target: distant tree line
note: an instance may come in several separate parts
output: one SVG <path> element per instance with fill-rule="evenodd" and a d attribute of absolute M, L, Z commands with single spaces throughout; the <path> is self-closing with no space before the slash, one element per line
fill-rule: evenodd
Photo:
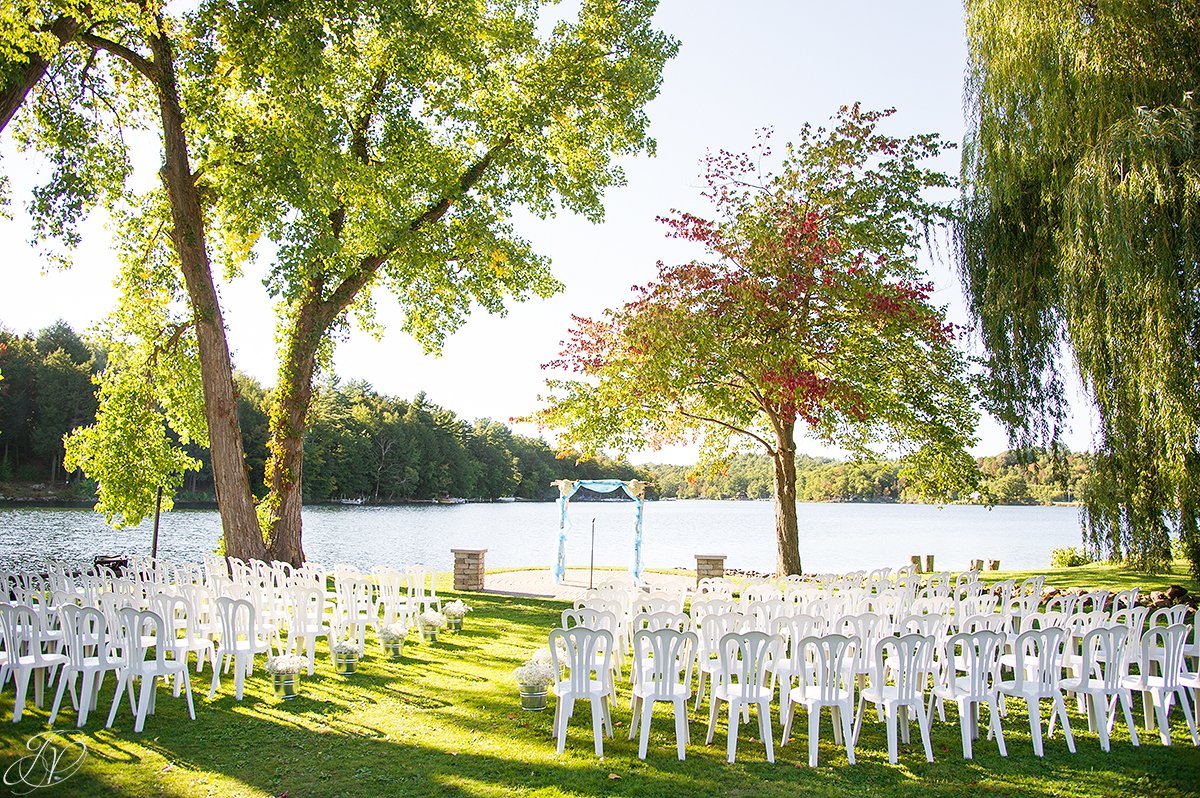
<path fill-rule="evenodd" d="M 549 483 L 555 479 L 648 478 L 645 472 L 624 461 L 601 457 L 576 462 L 574 458 L 560 459 L 543 440 L 513 433 L 506 425 L 486 418 L 468 422 L 432 402 L 421 392 L 412 401 L 381 395 L 364 382 L 341 384 L 334 378 L 317 387 L 304 444 L 303 492 L 305 500 L 315 502 L 345 499 L 384 503 L 434 499 L 449 496 L 483 500 L 510 496 L 530 500 L 554 499 L 558 492 Z M 62 471 L 63 436 L 72 429 L 94 422 L 97 404 L 92 376 L 104 368 L 105 356 L 61 321 L 37 333 L 19 334 L 0 328 L 0 480 L 60 484 L 68 476 Z M 237 374 L 238 409 L 251 485 L 261 496 L 267 455 L 269 390 L 249 376 Z M 210 500 L 214 492 L 208 451 L 192 446 L 188 452 L 202 462 L 201 470 L 187 474 L 183 499 Z M 90 496 L 91 485 L 84 479 L 72 479 L 77 496 Z"/>
<path fill-rule="evenodd" d="M 982 502 L 989 498 L 994 504 L 1029 505 L 1080 501 L 1089 487 L 1091 455 L 1067 453 L 1056 463 L 1050 453 L 1043 451 L 1021 453 L 1009 451 L 995 456 L 977 458 L 985 480 L 978 495 L 950 497 L 961 502 Z M 847 461 L 797 456 L 797 500 L 812 502 L 903 502 L 916 500 L 905 491 L 895 461 Z M 660 498 L 763 499 L 771 497 L 772 473 L 770 459 L 756 454 L 744 454 L 736 457 L 719 470 L 698 471 L 688 465 L 649 465 L 645 467 Z"/>
<path fill-rule="evenodd" d="M 659 498 L 770 499 L 773 482 L 769 457 L 742 453 L 718 469 L 699 471 L 692 466 L 657 464 L 638 466 L 601 456 L 580 461 L 560 457 L 542 440 L 517 434 L 502 423 L 488 419 L 464 420 L 420 394 L 410 400 L 381 395 L 365 382 L 341 383 L 333 378 L 318 386 L 304 443 L 303 493 L 306 501 L 359 500 L 382 503 L 428 500 L 450 496 L 483 501 L 508 496 L 531 500 L 552 500 L 557 491 L 548 484 L 555 479 L 637 478 L 652 483 L 651 495 Z M 105 354 L 60 321 L 36 333 L 19 334 L 0 328 L 0 480 L 59 484 L 69 476 L 62 471 L 62 435 L 94 420 L 97 405 L 92 377 L 105 366 Z M 1021 455 L 1012 451 L 978 460 L 985 478 L 980 496 L 959 496 L 958 501 L 982 501 L 985 495 L 997 504 L 1044 504 L 1080 500 L 1088 490 L 1091 456 L 1071 453 L 1056 462 L 1046 451 Z M 801 501 L 880 502 L 909 501 L 895 461 L 843 461 L 798 455 L 797 460 L 797 498 Z M 249 376 L 239 374 L 234 377 L 250 483 L 261 496 L 267 455 L 269 390 Z M 205 450 L 191 446 L 188 452 L 202 462 L 201 470 L 188 474 L 182 499 L 212 500 L 212 470 Z M 90 496 L 91 485 L 84 479 L 71 479 L 79 497 Z"/>
<path fill-rule="evenodd" d="M 104 367 L 104 353 L 93 349 L 65 323 L 61 321 L 34 334 L 19 335 L 0 326 L 0 449 L 0 480 L 22 480 L 44 482 L 55 485 L 67 477 L 62 471 L 63 435 L 77 426 L 89 424 L 94 420 L 97 404 L 91 377 Z"/>

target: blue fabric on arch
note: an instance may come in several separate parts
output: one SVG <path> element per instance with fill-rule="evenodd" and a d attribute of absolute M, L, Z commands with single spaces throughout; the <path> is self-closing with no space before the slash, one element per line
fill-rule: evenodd
<path fill-rule="evenodd" d="M 560 514 L 560 529 L 556 562 L 554 569 L 555 584 L 561 583 L 565 575 L 565 549 L 568 533 L 571 527 L 570 520 L 567 514 L 567 507 L 571 498 L 583 487 L 595 492 L 608 493 L 621 489 L 634 500 L 636 509 L 635 528 L 633 574 L 635 584 L 640 585 L 641 579 L 641 553 L 643 529 L 643 500 L 635 494 L 623 480 L 581 480 L 575 481 L 569 493 L 558 498 Z"/>

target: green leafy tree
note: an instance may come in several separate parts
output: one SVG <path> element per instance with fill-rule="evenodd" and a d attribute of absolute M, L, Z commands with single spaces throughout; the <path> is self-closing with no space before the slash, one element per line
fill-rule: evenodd
<path fill-rule="evenodd" d="M 967 90 L 970 128 L 963 154 L 963 211 L 958 233 L 963 280 L 989 359 L 991 408 L 1021 448 L 1055 444 L 1065 424 L 1067 405 L 1057 360 L 1063 350 L 1071 354 L 1100 418 L 1095 480 L 1087 494 L 1086 543 L 1145 570 L 1162 568 L 1169 562 L 1171 529 L 1182 537 L 1194 572 L 1200 573 L 1200 451 L 1200 360 L 1197 356 L 1200 267 L 1200 112 L 1193 93 L 1200 85 L 1200 20 L 1193 5 L 1161 0 L 1004 2 L 968 0 L 966 10 L 969 63 Z"/>
<path fill-rule="evenodd" d="M 660 267 L 657 280 L 637 290 L 635 299 L 600 320 L 577 319 L 558 366 L 577 374 L 576 379 L 550 381 L 549 407 L 538 414 L 539 421 L 563 431 L 562 443 L 588 452 L 607 444 L 623 450 L 641 448 L 647 440 L 676 440 L 700 433 L 706 457 L 716 458 L 743 441 L 761 446 L 772 460 L 776 506 L 777 568 L 782 575 L 802 572 L 796 516 L 796 424 L 802 424 L 823 440 L 866 455 L 877 445 L 904 452 L 902 474 L 911 490 L 940 495 L 976 481 L 976 462 L 967 454 L 977 419 L 961 353 L 941 310 L 928 303 L 929 291 L 916 264 L 921 229 L 944 220 L 947 209 L 924 199 L 925 191 L 950 186 L 949 178 L 920 165 L 945 147 L 934 134 L 900 139 L 878 133 L 876 124 L 891 112 L 862 112 L 857 106 L 840 110 L 831 129 L 804 127 L 774 173 L 759 174 L 760 159 L 770 155 L 764 143 L 755 154 L 720 153 L 707 159 L 707 195 L 717 210 L 716 222 L 683 212 L 665 220 L 675 236 L 701 243 L 716 260 Z"/>
<path fill-rule="evenodd" d="M 80 242 L 76 224 L 100 202 L 122 217 L 123 281 L 129 286 L 165 275 L 160 268 L 147 268 L 145 261 L 163 257 L 155 249 L 168 244 L 174 275 L 142 291 L 125 290 L 123 297 L 135 297 L 168 286 L 188 299 L 183 336 L 176 325 L 147 333 L 145 320 L 116 335 L 145 334 L 147 343 L 169 341 L 199 360 L 202 390 L 193 397 L 161 395 L 143 404 L 166 413 L 156 424 L 128 427 L 146 429 L 145 451 L 160 444 L 156 429 L 170 425 L 169 416 L 191 415 L 191 410 L 170 403 L 201 401 L 206 429 L 194 434 L 208 444 L 228 554 L 244 558 L 263 557 L 265 551 L 247 478 L 229 352 L 213 273 L 200 167 L 193 164 L 188 136 L 195 131 L 181 88 L 180 57 L 190 49 L 195 34 L 188 30 L 193 13 L 168 10 L 165 3 L 20 1 L 17 8 L 5 6 L 0 34 L 0 78 L 4 79 L 0 126 L 6 126 L 19 107 L 29 108 L 20 140 L 25 147 L 40 149 L 53 164 L 48 183 L 35 189 L 31 209 L 38 241 L 60 240 L 72 248 Z M 126 182 L 132 171 L 125 131 L 151 125 L 160 132 L 163 148 L 162 187 L 135 200 Z M 119 475 L 125 452 L 98 447 L 77 459 L 97 473 Z M 114 410 L 132 405 L 115 399 L 125 390 L 114 385 L 113 391 L 100 390 L 100 403 L 114 400 Z M 110 375 L 141 370 L 143 363 L 115 363 Z M 120 501 L 115 484 L 103 500 L 111 511 Z M 125 321 L 136 319 L 136 304 L 116 315 Z M 132 508 L 140 506 L 141 496 L 136 490 L 128 496 Z M 182 340 L 194 336 L 194 347 Z"/>
<path fill-rule="evenodd" d="M 508 300 L 547 295 L 559 288 L 546 263 L 511 227 L 510 212 L 519 205 L 543 216 L 563 207 L 595 219 L 602 215 L 601 192 L 623 180 L 615 158 L 651 148 L 643 106 L 657 94 L 664 62 L 675 52 L 676 43 L 653 27 L 654 0 L 584 0 L 575 18 L 541 25 L 542 1 L 499 3 L 317 3 L 273 6 L 270 14 L 247 13 L 241 6 L 206 6 L 194 60 L 193 107 L 205 109 L 197 155 L 207 166 L 222 228 L 245 243 L 266 236 L 279 247 L 268 285 L 280 299 L 282 348 L 273 406 L 266 498 L 259 508 L 271 558 L 301 561 L 301 494 L 304 432 L 316 373 L 335 333 L 356 313 L 369 317 L 371 292 L 389 289 L 405 312 L 405 328 L 431 351 L 476 307 L 502 314 Z M 443 472 L 425 477 L 427 489 L 449 491 L 458 486 L 473 490 L 471 477 L 451 455 L 434 461 Z"/>

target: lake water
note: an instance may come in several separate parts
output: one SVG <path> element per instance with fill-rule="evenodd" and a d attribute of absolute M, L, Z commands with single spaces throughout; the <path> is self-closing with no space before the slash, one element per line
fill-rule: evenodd
<path fill-rule="evenodd" d="M 798 505 L 801 556 L 807 572 L 838 571 L 907 564 L 911 554 L 935 554 L 938 569 L 965 569 L 972 558 L 997 558 L 1005 569 L 1047 567 L 1052 548 L 1080 545 L 1079 509 L 1074 507 L 1004 507 L 803 503 Z M 423 564 L 443 571 L 452 568 L 451 548 L 487 548 L 486 567 L 549 567 L 556 553 L 558 516 L 556 503 L 500 504 L 430 505 L 387 507 L 315 506 L 304 509 L 304 548 L 309 558 L 329 566 L 340 561 L 358 566 Z M 645 504 L 643 555 L 644 568 L 695 567 L 695 553 L 727 554 L 727 568 L 772 571 L 776 560 L 772 502 L 766 501 L 665 501 Z M 84 564 L 97 554 L 149 554 L 151 541 L 151 522 L 126 530 L 110 530 L 97 513 L 86 509 L 0 508 L 0 567 L 12 567 L 47 556 Z M 631 503 L 574 503 L 569 509 L 573 527 L 567 546 L 567 566 L 588 566 L 591 523 L 594 517 L 596 565 L 628 566 L 632 556 L 634 510 Z M 219 516 L 213 510 L 179 510 L 163 515 L 160 530 L 159 556 L 195 561 L 214 549 L 220 533 Z"/>

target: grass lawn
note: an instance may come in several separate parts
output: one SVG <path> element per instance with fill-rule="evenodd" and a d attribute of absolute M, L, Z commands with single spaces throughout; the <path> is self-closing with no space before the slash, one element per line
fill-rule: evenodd
<path fill-rule="evenodd" d="M 1134 748 L 1118 726 L 1111 754 L 1103 754 L 1082 717 L 1072 711 L 1078 754 L 1069 754 L 1061 732 L 1047 742 L 1044 760 L 1032 755 L 1027 718 L 1014 701 L 1003 724 L 1009 757 L 1004 759 L 987 739 L 976 741 L 974 761 L 963 761 L 954 708 L 948 708 L 949 723 L 933 723 L 934 764 L 925 763 L 915 727 L 912 746 L 901 746 L 898 766 L 887 763 L 884 728 L 867 716 L 854 767 L 833 743 L 825 714 L 819 768 L 807 768 L 806 725 L 799 718 L 791 743 L 768 765 L 761 744 L 749 742 L 757 723 L 743 727 L 736 765 L 724 763 L 725 735 L 720 727 L 711 747 L 703 744 L 707 714 L 692 712 L 692 740 L 685 763 L 675 759 L 673 725 L 664 704 L 656 713 L 646 762 L 636 759 L 636 741 L 625 741 L 629 718 L 627 683 L 622 683 L 613 719 L 619 723 L 616 740 L 606 740 L 604 761 L 594 756 L 586 701 L 578 705 L 564 756 L 557 756 L 551 734 L 552 712 L 522 713 L 510 674 L 554 627 L 563 602 L 448 592 L 474 606 L 462 634 L 440 634 L 438 644 L 418 644 L 411 635 L 402 661 L 387 661 L 369 636 L 367 656 L 355 677 L 334 676 L 326 649 L 319 648 L 317 675 L 303 681 L 300 699 L 275 702 L 259 664 L 241 703 L 232 698 L 232 679 L 225 679 L 215 700 L 207 701 L 208 672 L 194 679 L 197 721 L 188 721 L 185 702 L 160 689 L 156 715 L 147 719 L 144 734 L 132 734 L 132 717 L 125 702 L 111 731 L 103 728 L 114 683 L 109 679 L 102 701 L 83 730 L 74 730 L 74 712 L 60 715 L 57 727 L 66 737 L 85 742 L 88 754 L 82 769 L 56 787 L 34 790 L 33 795 L 242 796 L 512 796 L 758 796 L 959 795 L 1166 796 L 1200 795 L 1200 750 L 1192 747 L 1178 709 L 1173 714 L 1174 746 L 1165 749 L 1156 736 L 1141 735 L 1142 746 Z M 46 729 L 47 712 L 30 708 L 20 724 L 0 723 L 0 771 L 25 753 L 26 739 Z M 0 694 L 0 713 L 11 718 L 12 686 Z"/>

